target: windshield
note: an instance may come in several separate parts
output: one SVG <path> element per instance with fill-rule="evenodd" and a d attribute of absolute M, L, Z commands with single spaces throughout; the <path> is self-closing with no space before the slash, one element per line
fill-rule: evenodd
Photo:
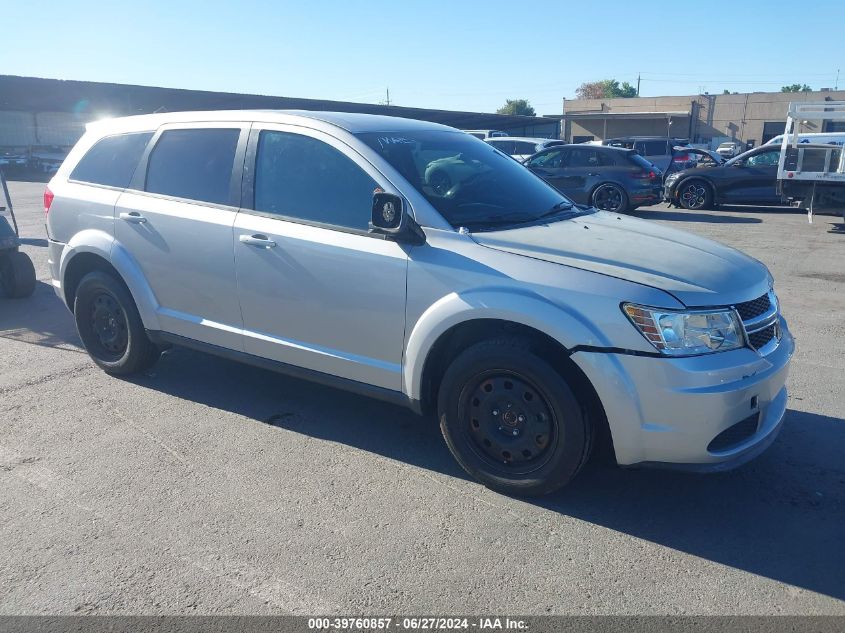
<path fill-rule="evenodd" d="M 453 227 L 481 228 L 500 225 L 529 223 L 544 218 L 563 217 L 564 213 L 584 213 L 580 210 L 573 210 L 573 203 L 525 167 L 486 143 L 462 133 L 432 130 L 406 133 L 362 133 L 358 136 L 404 176 L 413 187 L 424 196 Z"/>

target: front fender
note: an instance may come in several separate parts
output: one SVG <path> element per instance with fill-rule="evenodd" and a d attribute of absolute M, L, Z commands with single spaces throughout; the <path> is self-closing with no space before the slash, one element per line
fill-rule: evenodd
<path fill-rule="evenodd" d="M 475 320 L 492 319 L 514 322 L 537 330 L 560 342 L 563 346 L 569 348 L 579 345 L 610 347 L 610 342 L 586 317 L 570 307 L 558 305 L 537 294 L 513 289 L 488 288 L 446 295 L 433 304 L 419 317 L 408 335 L 403 370 L 403 387 L 410 400 L 420 400 L 422 395 L 422 381 L 425 362 L 436 341 L 449 329 L 461 323 Z"/>
<path fill-rule="evenodd" d="M 106 232 L 94 229 L 78 232 L 65 246 L 61 255 L 59 270 L 63 287 L 68 267 L 75 257 L 83 253 L 94 254 L 108 261 L 116 270 L 129 289 L 135 302 L 145 328 L 149 330 L 159 330 L 158 310 L 159 305 L 136 260 L 131 256 L 123 245 Z"/>

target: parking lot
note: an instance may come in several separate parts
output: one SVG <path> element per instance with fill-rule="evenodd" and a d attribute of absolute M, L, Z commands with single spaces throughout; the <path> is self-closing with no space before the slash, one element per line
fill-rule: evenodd
<path fill-rule="evenodd" d="M 393 406 L 185 350 L 170 350 L 147 376 L 130 380 L 111 378 L 95 367 L 81 348 L 70 315 L 50 287 L 40 183 L 12 182 L 10 187 L 27 253 L 35 260 L 39 283 L 33 298 L 0 303 L 0 614 L 329 613 L 696 614 L 845 614 L 845 236 L 841 217 L 817 215 L 811 225 L 802 211 L 779 208 L 725 207 L 717 211 L 689 212 L 660 206 L 636 210 L 635 215 L 702 234 L 739 248 L 767 264 L 798 345 L 789 380 L 791 391 L 785 428 L 774 445 L 757 460 L 734 472 L 702 476 L 663 471 L 626 470 L 593 462 L 572 485 L 539 502 L 503 497 L 468 479 L 449 455 L 435 422 Z"/>

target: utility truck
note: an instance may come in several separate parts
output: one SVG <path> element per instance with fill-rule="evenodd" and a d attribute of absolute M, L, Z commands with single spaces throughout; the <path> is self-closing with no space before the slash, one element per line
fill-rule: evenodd
<path fill-rule="evenodd" d="M 812 102 L 790 103 L 780 154 L 777 174 L 778 192 L 787 200 L 807 210 L 810 221 L 816 211 L 831 211 L 842 216 L 845 223 L 845 151 L 842 146 L 817 143 L 806 143 L 801 141 L 800 126 L 808 121 L 845 121 L 845 101 Z"/>

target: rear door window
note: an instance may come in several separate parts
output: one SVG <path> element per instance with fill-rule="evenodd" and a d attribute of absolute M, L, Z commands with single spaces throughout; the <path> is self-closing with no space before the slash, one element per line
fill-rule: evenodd
<path fill-rule="evenodd" d="M 668 144 L 667 141 L 639 141 L 635 144 L 635 148 L 642 156 L 660 156 L 669 154 Z"/>
<path fill-rule="evenodd" d="M 145 191 L 186 199 L 216 204 L 229 205 L 237 204 L 230 197 L 233 163 L 240 133 L 239 129 L 210 128 L 206 129 L 186 129 L 170 130 L 163 132 L 151 154 L 148 162 Z"/>
<path fill-rule="evenodd" d="M 113 187 L 126 188 L 129 184 L 148 142 L 153 136 L 152 132 L 123 134 L 104 138 L 97 142 L 85 155 L 70 174 L 70 180 Z"/>
<path fill-rule="evenodd" d="M 486 141 L 491 145 L 500 151 L 509 155 L 513 155 L 516 153 L 514 148 L 515 144 L 513 141 Z"/>
<path fill-rule="evenodd" d="M 515 142 L 515 149 L 513 154 L 518 155 L 533 155 L 536 151 L 536 144 L 531 142 Z"/>
<path fill-rule="evenodd" d="M 595 149 L 581 148 L 572 148 L 569 153 L 565 166 L 571 168 L 586 168 L 613 165 L 612 160 L 608 157 L 606 153 Z"/>

